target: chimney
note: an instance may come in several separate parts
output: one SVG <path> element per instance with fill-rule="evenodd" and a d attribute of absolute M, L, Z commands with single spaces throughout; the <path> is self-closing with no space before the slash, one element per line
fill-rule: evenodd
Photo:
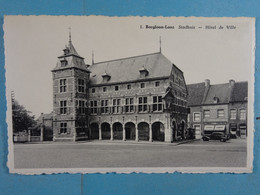
<path fill-rule="evenodd" d="M 208 87 L 210 86 L 210 80 L 209 79 L 205 79 L 205 86 Z"/>
<path fill-rule="evenodd" d="M 230 87 L 234 87 L 235 81 L 231 79 L 230 81 L 229 79 L 229 85 Z"/>

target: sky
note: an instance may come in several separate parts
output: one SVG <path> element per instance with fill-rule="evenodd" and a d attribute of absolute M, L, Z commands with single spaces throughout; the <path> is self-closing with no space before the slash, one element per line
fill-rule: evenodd
<path fill-rule="evenodd" d="M 4 23 L 5 64 L 6 72 L 6 87 L 7 98 L 10 98 L 11 91 L 14 91 L 16 100 L 23 105 L 37 117 L 42 113 L 48 113 L 52 111 L 52 77 L 51 70 L 54 69 L 58 59 L 69 40 L 69 27 L 71 30 L 72 42 L 78 53 L 85 58 L 86 64 L 91 64 L 92 58 L 92 51 L 94 51 L 94 61 L 98 62 L 158 52 L 160 48 L 160 44 L 159 40 L 161 36 L 161 51 L 168 59 L 184 72 L 186 84 L 202 82 L 206 79 L 210 79 L 211 84 L 226 83 L 231 79 L 238 81 L 249 81 L 249 85 L 253 85 L 254 71 L 254 23 L 252 19 L 244 18 L 207 18 L 163 17 L 115 17 L 93 16 L 5 16 Z M 146 25 L 151 26 L 163 26 L 163 29 L 158 29 L 146 28 Z M 227 25 L 234 25 L 236 29 L 227 29 Z M 207 26 L 216 27 L 216 29 L 205 29 Z M 165 25 L 175 27 L 165 29 Z M 180 25 L 187 28 L 179 29 Z M 190 27 L 194 26 L 195 30 L 186 26 Z M 221 25 L 224 29 L 219 29 Z"/>

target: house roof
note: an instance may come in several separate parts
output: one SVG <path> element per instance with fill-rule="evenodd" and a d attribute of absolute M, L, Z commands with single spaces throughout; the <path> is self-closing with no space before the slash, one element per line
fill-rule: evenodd
<path fill-rule="evenodd" d="M 214 102 L 214 98 L 217 97 L 218 99 L 218 103 L 229 103 L 230 99 L 231 92 L 232 88 L 230 87 L 229 83 L 226 83 L 224 84 L 210 85 L 209 92 L 208 90 L 207 97 L 205 99 L 204 104 L 213 104 Z"/>
<path fill-rule="evenodd" d="M 51 113 L 43 113 L 38 117 L 36 121 L 41 123 L 43 120 L 43 118 L 47 120 L 50 119 L 48 120 L 52 119 L 53 115 L 52 111 Z"/>
<path fill-rule="evenodd" d="M 103 80 L 102 75 L 105 73 L 111 76 L 111 77 L 108 83 L 116 83 L 133 81 L 140 80 L 140 74 L 139 70 L 146 69 L 149 73 L 144 79 L 159 78 L 164 77 L 168 77 L 170 76 L 173 65 L 162 53 L 152 53 L 154 54 L 149 54 L 138 56 L 120 59 L 96 63 L 90 66 L 89 69 L 91 71 L 91 75 L 90 80 L 92 85 L 103 84 Z"/>
<path fill-rule="evenodd" d="M 188 95 L 188 104 L 189 106 L 198 105 L 202 104 L 202 102 L 204 95 L 205 90 L 206 86 L 205 88 L 205 83 L 203 82 L 204 83 L 199 83 L 187 85 Z"/>
<path fill-rule="evenodd" d="M 214 104 L 214 99 L 218 98 L 218 104 L 225 104 L 231 102 L 237 102 L 246 101 L 246 99 L 248 95 L 248 83 L 249 82 L 246 81 L 242 82 L 235 82 L 233 86 L 229 83 L 219 84 L 213 85 L 209 85 L 209 87 L 206 87 L 204 83 L 199 83 L 187 85 L 188 93 L 188 105 L 191 106 L 199 105 Z"/>
<path fill-rule="evenodd" d="M 231 100 L 229 101 L 234 102 L 246 101 L 246 99 L 248 96 L 248 82 L 246 81 L 244 82 L 237 82 L 235 83 L 233 91 L 231 96 Z"/>

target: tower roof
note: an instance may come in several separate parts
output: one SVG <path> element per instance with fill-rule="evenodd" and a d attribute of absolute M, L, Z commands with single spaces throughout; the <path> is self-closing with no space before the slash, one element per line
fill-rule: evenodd
<path fill-rule="evenodd" d="M 52 71 L 60 70 L 70 68 L 76 68 L 89 72 L 88 67 L 88 65 L 84 63 L 84 58 L 79 55 L 76 50 L 72 43 L 71 39 L 71 35 L 69 39 L 69 44 L 65 46 L 65 49 L 63 49 L 64 54 L 63 55 L 58 57 L 59 60 L 58 61 L 55 68 Z"/>
<path fill-rule="evenodd" d="M 72 43 L 72 40 L 71 42 L 70 40 L 68 45 L 65 45 L 65 49 L 63 49 L 64 53 L 63 55 L 58 57 L 58 58 L 62 58 L 73 55 L 74 56 L 84 59 L 84 58 L 79 55 Z"/>

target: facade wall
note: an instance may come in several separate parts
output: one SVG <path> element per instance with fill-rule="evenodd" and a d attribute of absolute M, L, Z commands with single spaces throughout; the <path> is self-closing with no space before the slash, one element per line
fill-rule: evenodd
<path fill-rule="evenodd" d="M 175 121 L 176 127 L 181 124 L 182 120 L 186 125 L 187 121 L 187 117 L 186 108 L 184 113 L 179 112 L 166 109 L 166 103 L 163 98 L 161 103 L 162 107 L 161 111 L 154 111 L 153 106 L 154 105 L 153 98 L 159 96 L 162 98 L 165 94 L 166 91 L 169 86 L 169 79 L 154 79 L 156 80 L 135 82 L 131 83 L 115 84 L 99 86 L 91 86 L 89 90 L 90 92 L 89 98 L 90 105 L 89 110 L 93 109 L 91 106 L 91 101 L 97 101 L 97 110 L 95 114 L 92 113 L 90 116 L 90 124 L 95 123 L 99 125 L 99 131 L 101 131 L 101 125 L 106 122 L 110 125 L 110 129 L 112 129 L 114 123 L 119 122 L 124 127 L 125 124 L 129 122 L 133 123 L 135 126 L 136 136 L 138 133 L 139 129 L 138 125 L 141 123 L 146 123 L 149 127 L 149 133 L 148 138 L 151 142 L 153 136 L 152 125 L 157 122 L 163 125 L 164 135 L 164 141 L 171 142 L 177 135 L 177 129 L 174 133 L 174 129 L 172 127 L 172 122 Z M 139 98 L 143 97 L 147 97 L 147 112 L 141 112 L 139 109 Z M 183 105 L 179 106 L 185 107 L 187 105 L 185 97 L 187 92 L 185 93 L 178 88 L 175 87 L 174 90 L 180 96 L 175 99 L 182 99 Z M 127 104 L 126 99 L 130 99 L 128 98 L 133 98 L 133 113 L 128 113 L 126 108 Z M 108 113 L 102 114 L 101 108 L 102 100 L 108 100 Z M 120 99 L 119 112 L 117 113 L 113 113 L 113 103 L 114 99 Z M 145 88 L 141 88 L 141 83 L 145 83 Z M 118 91 L 115 90 L 115 86 L 118 86 Z M 131 89 L 126 88 L 129 85 L 131 85 Z M 134 139 L 139 140 L 138 135 Z M 104 86 L 107 90 L 103 91 Z M 159 82 L 159 86 L 155 85 Z M 102 133 L 102 132 L 99 132 L 99 136 Z M 113 135 L 110 135 L 112 140 Z M 186 94 L 182 96 L 180 94 Z M 182 101 L 178 101 L 179 104 Z M 113 134 L 112 130 L 110 134 Z M 98 138 L 102 139 L 101 137 Z"/>
<path fill-rule="evenodd" d="M 201 107 L 199 106 L 193 106 L 195 107 L 190 107 L 190 114 L 188 115 L 189 119 L 188 118 L 189 122 L 189 124 L 188 122 L 190 128 L 194 128 L 195 130 L 195 138 L 197 139 L 201 138 L 202 132 L 202 116 Z M 195 121 L 195 116 L 197 113 L 200 117 L 200 119 L 196 120 Z"/>
<path fill-rule="evenodd" d="M 53 110 L 54 114 L 53 121 L 53 140 L 56 141 L 70 140 L 71 141 L 76 140 L 79 135 L 83 135 L 81 131 L 85 131 L 84 135 L 87 136 L 88 120 L 87 106 L 88 92 L 87 84 L 89 81 L 89 74 L 82 70 L 75 69 L 74 67 L 69 69 L 60 70 L 53 72 Z M 78 79 L 84 80 L 84 91 L 79 92 Z M 84 106 L 85 113 L 78 113 L 79 107 L 79 101 L 84 102 Z M 78 124 L 84 124 L 84 126 L 79 128 L 81 132 L 77 134 Z M 66 101 L 66 105 L 62 105 L 61 101 Z M 61 80 L 65 80 L 66 84 L 62 83 L 61 86 Z M 65 107 L 66 111 L 62 111 L 61 107 Z M 67 88 L 61 90 L 62 85 Z M 84 121 L 84 123 L 78 123 L 78 121 Z M 63 124 L 66 123 L 66 125 Z"/>
<path fill-rule="evenodd" d="M 208 130 L 205 130 L 205 126 L 208 125 L 212 125 L 216 126 L 217 125 L 225 125 L 225 129 L 221 130 L 214 130 L 211 132 L 218 131 L 222 131 L 226 133 L 228 133 L 229 125 L 228 121 L 229 117 L 228 104 L 221 104 L 219 105 L 203 105 L 202 108 L 202 116 L 203 120 L 202 121 L 202 126 L 203 132 L 204 134 L 208 134 L 212 133 Z M 204 114 L 205 111 L 209 111 L 209 117 L 205 117 Z M 221 116 L 218 116 L 218 111 L 221 111 L 219 110 L 223 110 L 223 116 L 221 112 Z"/>
<path fill-rule="evenodd" d="M 229 130 L 232 137 L 235 138 L 240 137 L 245 138 L 247 134 L 247 103 L 245 100 L 244 102 L 240 102 L 232 103 L 229 104 L 229 111 L 230 115 L 229 120 L 230 125 Z M 234 110 L 236 111 L 236 115 L 231 117 L 231 113 L 233 109 Z M 241 112 L 242 110 L 245 110 L 245 118 Z"/>
<path fill-rule="evenodd" d="M 244 137 L 246 137 L 247 133 L 247 103 L 246 101 L 244 102 L 240 102 L 218 105 L 206 105 L 196 106 L 190 107 L 190 114 L 188 115 L 189 119 L 188 125 L 192 128 L 201 127 L 201 134 L 209 134 L 210 132 L 209 130 L 205 130 L 205 126 L 214 125 L 212 126 L 221 125 L 225 125 L 226 128 L 224 132 L 228 134 L 230 134 L 231 138 Z M 194 114 L 196 113 L 200 113 L 201 119 L 200 121 L 194 121 Z M 224 110 L 224 116 L 222 117 L 218 117 L 218 113 L 217 115 L 218 110 Z M 240 115 L 241 110 L 245 110 L 246 114 L 245 113 L 245 118 L 241 118 Z M 231 116 L 231 110 L 236 110 L 236 116 L 235 118 Z M 210 115 L 209 116 L 205 118 L 204 111 L 209 111 Z M 196 138 L 201 138 L 197 134 Z M 243 134 L 241 137 L 241 129 Z M 212 130 L 213 133 L 216 130 Z M 233 133 L 232 131 L 233 128 Z"/>
<path fill-rule="evenodd" d="M 68 69 L 64 70 L 61 70 L 53 72 L 53 110 L 54 114 L 53 125 L 53 140 L 55 141 L 61 139 L 75 139 L 75 127 L 74 129 L 75 112 L 74 108 L 75 108 L 73 99 L 73 95 L 75 92 L 75 83 L 74 74 L 75 74 L 73 69 Z M 66 112 L 65 114 L 61 113 L 61 101 L 66 101 Z M 61 92 L 60 89 L 61 86 L 60 83 L 64 78 L 67 85 L 63 85 L 66 86 L 65 92 Z M 61 123 L 67 123 L 66 128 L 67 128 L 66 133 L 61 132 Z"/>

